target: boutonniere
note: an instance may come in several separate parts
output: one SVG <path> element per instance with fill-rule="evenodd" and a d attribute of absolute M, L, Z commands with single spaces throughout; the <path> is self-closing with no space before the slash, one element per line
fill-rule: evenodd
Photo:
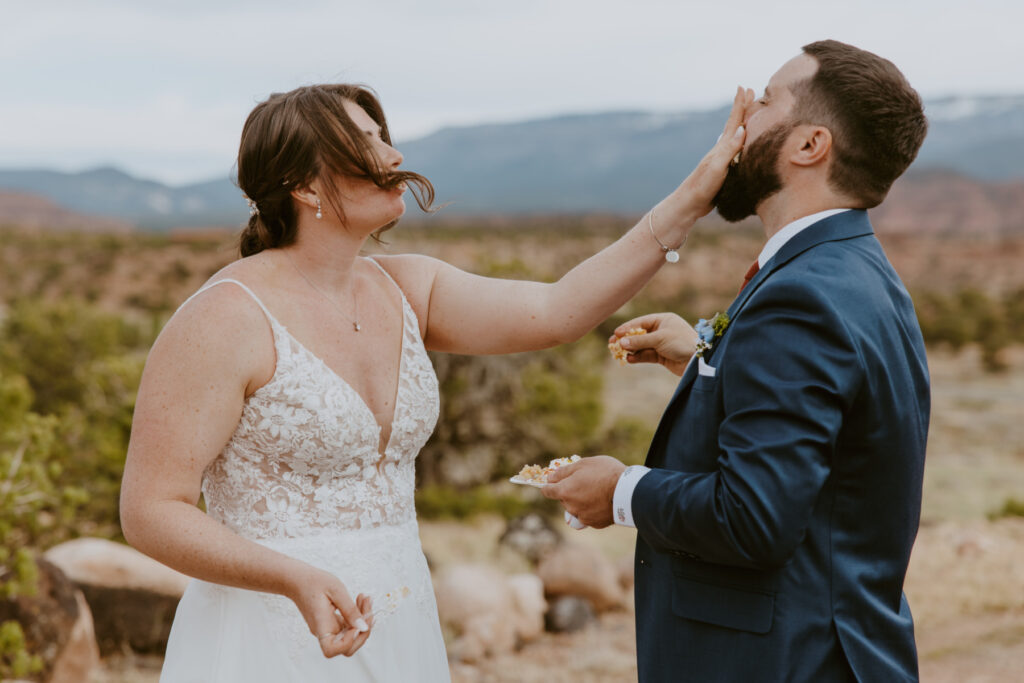
<path fill-rule="evenodd" d="M 728 315 L 724 313 L 716 313 L 712 320 L 700 319 L 695 328 L 698 335 L 698 339 L 696 345 L 696 354 L 698 358 L 703 357 L 704 353 L 713 348 L 715 339 L 720 338 L 724 333 L 730 322 Z"/>

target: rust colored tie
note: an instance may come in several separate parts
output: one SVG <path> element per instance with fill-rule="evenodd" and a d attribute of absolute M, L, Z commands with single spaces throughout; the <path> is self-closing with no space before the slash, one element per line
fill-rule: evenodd
<path fill-rule="evenodd" d="M 748 270 L 746 274 L 743 282 L 739 290 L 740 294 L 758 272 L 759 270 L 759 263 L 756 259 Z"/>

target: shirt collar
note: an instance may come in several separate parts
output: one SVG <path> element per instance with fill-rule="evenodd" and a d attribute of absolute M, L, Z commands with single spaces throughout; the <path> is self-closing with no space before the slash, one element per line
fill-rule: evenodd
<path fill-rule="evenodd" d="M 851 209 L 840 208 L 821 211 L 798 219 L 788 224 L 778 231 L 767 241 L 758 258 L 759 268 L 763 268 L 768 261 L 791 239 L 800 232 L 821 220 Z"/>

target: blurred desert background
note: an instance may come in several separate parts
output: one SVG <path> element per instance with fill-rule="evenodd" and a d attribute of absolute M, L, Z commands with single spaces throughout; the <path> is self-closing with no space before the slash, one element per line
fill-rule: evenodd
<path fill-rule="evenodd" d="M 404 167 L 430 178 L 445 209 L 425 218 L 407 195 L 408 216 L 368 253 L 424 252 L 486 276 L 552 280 L 620 235 L 686 176 L 719 135 L 736 85 L 762 91 L 774 71 L 812 41 L 833 37 L 892 59 L 922 96 L 930 130 L 916 162 L 871 216 L 880 240 L 913 295 L 928 347 L 933 394 L 922 520 L 906 583 L 925 683 L 1020 681 L 1024 668 L 1024 153 L 1023 3 L 991 0 L 936 5 L 925 0 L 797 3 L 576 0 L 506 3 L 448 0 L 357 3 L 233 0 L 169 2 L 4 2 L 0 63 L 0 635 L 0 681 L 60 683 L 156 683 L 171 621 L 187 579 L 126 546 L 118 524 L 118 495 L 138 383 L 149 348 L 178 305 L 236 255 L 235 234 L 248 217 L 233 165 L 246 114 L 273 93 L 317 83 L 365 83 L 378 93 Z M 711 216 L 698 223 L 677 265 L 665 267 L 637 298 L 576 344 L 541 353 L 479 358 L 432 355 L 443 393 L 440 422 L 417 464 L 417 509 L 455 683 L 628 683 L 636 680 L 630 529 L 572 531 L 539 492 L 507 482 L 522 466 L 568 455 L 607 453 L 639 463 L 677 379 L 659 367 L 619 367 L 605 348 L 609 331 L 634 315 L 669 309 L 692 321 L 726 309 L 764 240 L 757 222 L 728 226 Z"/>
<path fill-rule="evenodd" d="M 95 645 L 77 645 L 91 681 L 157 681 L 162 647 L 180 585 L 151 568 L 116 558 L 104 543 L 123 543 L 117 524 L 117 494 L 136 387 L 148 348 L 176 306 L 235 255 L 234 230 L 215 227 L 150 231 L 61 209 L 35 196 L 0 193 L 0 206 L 15 206 L 0 234 L 0 528 L 3 537 L 0 642 L 4 676 L 31 678 L 48 673 L 83 630 L 83 613 L 91 616 Z M 418 463 L 417 503 L 424 546 L 436 581 L 454 681 L 635 681 L 631 586 L 632 531 L 623 529 L 570 531 L 558 511 L 535 492 L 506 482 L 524 464 L 566 455 L 607 453 L 638 463 L 677 379 L 659 367 L 621 367 L 608 356 L 604 342 L 613 326 L 637 314 L 672 309 L 692 321 L 728 307 L 742 274 L 764 241 L 755 223 L 726 226 L 711 216 L 697 225 L 679 265 L 666 267 L 637 298 L 581 342 L 544 353 L 482 358 L 433 356 L 442 387 L 442 420 Z M 901 179 L 887 205 L 872 214 L 881 241 L 914 297 L 929 346 L 933 399 L 922 523 L 905 587 L 916 621 L 923 681 L 1011 681 L 1024 666 L 1024 273 L 1024 222 L 1017 222 L 1020 187 L 987 185 L 940 174 Z M 637 215 L 445 215 L 409 217 L 369 253 L 425 252 L 484 275 L 552 280 L 633 225 Z M 524 582 L 545 600 L 532 606 L 510 587 Z M 524 625 L 509 627 L 509 610 L 522 609 Z M 103 658 L 89 666 L 90 646 Z M 60 568 L 36 563 L 44 555 Z"/>

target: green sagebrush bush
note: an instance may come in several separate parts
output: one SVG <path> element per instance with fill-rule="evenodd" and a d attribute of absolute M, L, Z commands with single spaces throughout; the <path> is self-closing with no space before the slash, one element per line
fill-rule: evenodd
<path fill-rule="evenodd" d="M 990 295 L 975 288 L 964 288 L 950 294 L 931 292 L 921 293 L 914 297 L 919 322 L 926 342 L 930 345 L 947 345 L 955 351 L 970 343 L 977 343 L 981 350 L 983 367 L 990 372 L 998 372 L 1007 369 L 1001 351 L 1012 344 L 1024 342 L 1024 290 L 1009 292 L 1001 296 Z"/>
<path fill-rule="evenodd" d="M 440 384 L 441 416 L 436 430 L 420 454 L 417 465 L 417 512 L 423 517 L 447 517 L 464 518 L 483 511 L 511 518 L 528 510 L 558 512 L 548 500 L 515 488 L 511 491 L 490 484 L 502 481 L 528 463 L 543 463 L 575 453 L 586 455 L 608 453 L 631 463 L 642 461 L 655 426 L 626 417 L 603 426 L 603 376 L 608 357 L 604 335 L 596 332 L 573 344 L 541 352 L 500 356 L 471 357 L 432 353 Z"/>
<path fill-rule="evenodd" d="M 75 300 L 53 302 L 19 300 L 6 311 L 0 324 L 0 600 L 36 593 L 37 587 L 37 551 L 81 534 L 117 537 L 117 494 L 147 338 L 126 320 Z M 37 653 L 28 651 L 22 626 L 14 620 L 0 624 L 0 677 L 25 677 L 39 672 L 43 665 Z"/>
<path fill-rule="evenodd" d="M 605 349 L 595 336 L 591 335 L 577 343 L 543 352 L 500 356 L 469 357 L 445 354 L 431 354 L 440 382 L 441 416 L 436 430 L 419 456 L 417 467 L 418 483 L 425 486 L 452 486 L 465 490 L 514 473 L 525 463 L 545 461 L 577 452 L 595 436 L 602 418 L 602 366 Z"/>
<path fill-rule="evenodd" d="M 1005 499 L 1002 507 L 993 511 L 988 514 L 989 520 L 994 520 L 1009 517 L 1024 517 L 1024 499 L 1019 499 L 1013 497 Z"/>
<path fill-rule="evenodd" d="M 0 369 L 0 600 L 36 594 L 38 576 L 34 549 L 48 546 L 67 537 L 75 516 L 87 499 L 87 494 L 67 476 L 63 465 L 69 452 L 62 440 L 58 417 L 38 415 L 30 409 L 33 402 L 32 391 L 24 377 Z M 39 655 L 28 651 L 21 625 L 16 621 L 4 621 L 0 626 L 0 677 L 22 677 L 41 671 L 43 663 Z"/>
<path fill-rule="evenodd" d="M 30 412 L 53 422 L 54 463 L 88 495 L 73 532 L 105 536 L 118 536 L 117 496 L 129 434 L 133 409 L 146 351 L 153 338 L 139 326 L 78 300 L 65 299 L 54 303 L 22 299 L 11 306 L 0 325 L 0 373 L 24 378 L 31 395 Z"/>

